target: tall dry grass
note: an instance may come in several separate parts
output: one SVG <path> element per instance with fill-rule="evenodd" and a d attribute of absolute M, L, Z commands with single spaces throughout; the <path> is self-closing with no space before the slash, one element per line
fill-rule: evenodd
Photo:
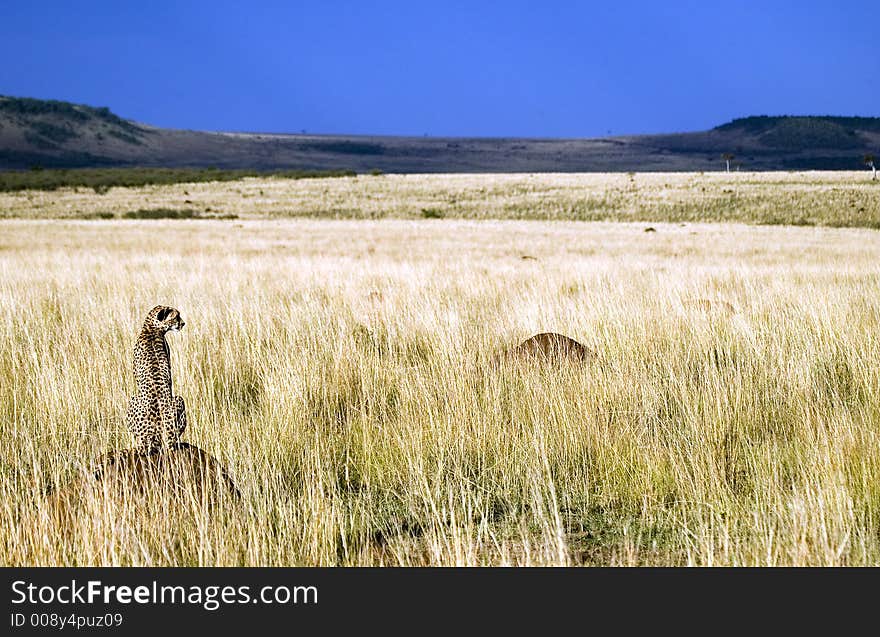
<path fill-rule="evenodd" d="M 3 222 L 0 226 L 0 472 L 0 564 L 330 565 L 335 564 L 531 564 L 859 565 L 880 563 L 880 301 L 880 244 L 872 231 L 718 225 L 657 225 L 653 234 L 634 224 L 382 221 Z M 44 488 L 71 480 L 101 452 L 129 445 L 122 417 L 133 386 L 129 360 L 136 331 L 149 307 L 161 302 L 180 308 L 187 327 L 169 338 L 175 389 L 187 402 L 189 440 L 222 461 L 243 494 L 242 503 L 210 508 L 196 499 L 83 506 L 62 522 L 45 513 Z M 599 351 L 599 361 L 585 366 L 509 366 L 491 373 L 484 364 L 498 348 L 540 331 L 560 331 Z"/>

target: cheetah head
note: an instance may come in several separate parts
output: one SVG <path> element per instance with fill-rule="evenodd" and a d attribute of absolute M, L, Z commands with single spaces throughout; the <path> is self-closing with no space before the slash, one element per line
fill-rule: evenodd
<path fill-rule="evenodd" d="M 179 311 L 174 308 L 160 305 L 152 309 L 147 319 L 147 323 L 153 328 L 162 332 L 177 331 L 184 327 L 185 323 L 181 318 Z"/>

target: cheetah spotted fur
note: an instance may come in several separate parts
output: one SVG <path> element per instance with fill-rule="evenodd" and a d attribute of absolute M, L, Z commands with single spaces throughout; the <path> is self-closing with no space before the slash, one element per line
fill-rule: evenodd
<path fill-rule="evenodd" d="M 155 307 L 149 312 L 135 343 L 133 368 L 137 386 L 137 393 L 130 401 L 126 418 L 127 424 L 134 438 L 136 449 L 140 452 L 149 454 L 167 449 L 178 441 L 186 426 L 185 404 L 181 396 L 173 396 L 169 348 L 166 341 L 166 332 L 179 330 L 185 325 L 177 309 L 161 305 Z"/>

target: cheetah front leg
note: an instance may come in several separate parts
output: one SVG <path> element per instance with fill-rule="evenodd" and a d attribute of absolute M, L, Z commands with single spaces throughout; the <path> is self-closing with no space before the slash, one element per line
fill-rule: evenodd
<path fill-rule="evenodd" d="M 187 424 L 185 408 L 185 403 L 182 397 L 176 395 L 173 399 L 173 405 L 176 418 L 176 437 L 178 441 L 186 428 Z"/>
<path fill-rule="evenodd" d="M 126 424 L 132 436 L 135 448 L 138 453 L 150 454 L 160 446 L 160 442 L 152 431 L 146 415 L 149 406 L 143 397 L 139 394 L 131 397 L 126 415 Z"/>

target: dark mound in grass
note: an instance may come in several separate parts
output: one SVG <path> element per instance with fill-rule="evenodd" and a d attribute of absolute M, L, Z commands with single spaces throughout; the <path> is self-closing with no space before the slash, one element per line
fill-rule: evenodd
<path fill-rule="evenodd" d="M 188 443 L 178 443 L 165 452 L 143 455 L 131 449 L 115 450 L 97 457 L 92 471 L 86 472 L 47 494 L 46 513 L 60 521 L 94 510 L 104 510 L 107 506 L 145 508 L 161 511 L 174 504 L 187 506 L 196 503 L 204 503 L 212 507 L 225 502 L 236 503 L 241 500 L 241 494 L 220 462 L 206 451 Z"/>

